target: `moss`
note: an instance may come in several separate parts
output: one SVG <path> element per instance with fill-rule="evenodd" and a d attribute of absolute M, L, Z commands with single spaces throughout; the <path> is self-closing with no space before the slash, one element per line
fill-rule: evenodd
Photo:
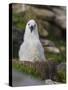
<path fill-rule="evenodd" d="M 29 74 L 34 75 L 32 76 L 40 78 L 40 75 L 38 71 L 35 71 L 37 70 L 33 67 L 28 66 L 23 64 L 17 63 L 13 63 L 12 65 L 14 66 L 11 66 L 19 71 Z"/>
<path fill-rule="evenodd" d="M 58 72 L 57 73 L 57 79 L 59 82 L 66 83 L 66 72 L 64 71 L 60 71 Z"/>
<path fill-rule="evenodd" d="M 19 23 L 18 24 L 17 22 L 16 27 L 23 30 L 24 28 L 25 30 L 25 24 L 21 22 Z"/>
<path fill-rule="evenodd" d="M 20 29 L 24 29 L 26 24 L 26 21 L 24 17 L 25 14 L 23 13 L 14 13 L 13 11 L 12 16 L 12 24 L 18 28 Z"/>
<path fill-rule="evenodd" d="M 54 60 L 58 62 L 59 63 L 64 62 L 65 61 L 65 57 L 61 54 L 48 53 L 47 51 L 46 56 L 47 60 Z"/>

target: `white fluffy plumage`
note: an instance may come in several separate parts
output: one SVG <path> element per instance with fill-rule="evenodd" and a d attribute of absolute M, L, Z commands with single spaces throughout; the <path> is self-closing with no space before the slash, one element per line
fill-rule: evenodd
<path fill-rule="evenodd" d="M 39 39 L 38 31 L 37 22 L 36 24 L 35 20 L 32 20 L 28 21 L 28 22 L 26 26 L 24 37 L 24 41 L 21 45 L 19 51 L 19 60 L 22 61 L 32 61 L 30 62 L 39 61 L 45 61 L 46 59 L 45 60 L 44 50 L 41 43 Z"/>

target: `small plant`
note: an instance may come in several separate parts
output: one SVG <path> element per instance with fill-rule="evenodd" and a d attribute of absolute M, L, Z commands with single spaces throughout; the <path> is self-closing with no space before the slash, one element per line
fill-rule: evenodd
<path fill-rule="evenodd" d="M 58 72 L 57 73 L 57 79 L 59 82 L 66 83 L 66 75 L 65 71 L 60 71 Z"/>
<path fill-rule="evenodd" d="M 19 71 L 29 74 L 34 75 L 32 76 L 40 78 L 40 74 L 39 73 L 33 65 L 29 65 L 31 64 L 27 62 L 29 64 L 23 63 L 19 63 L 19 61 L 14 61 L 12 65 L 14 66 L 11 66 Z"/>

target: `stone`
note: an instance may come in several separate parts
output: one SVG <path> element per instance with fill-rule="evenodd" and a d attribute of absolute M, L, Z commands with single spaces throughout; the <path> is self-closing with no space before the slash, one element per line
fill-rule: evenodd
<path fill-rule="evenodd" d="M 58 24 L 61 28 L 65 29 L 66 27 L 66 11 L 65 7 L 61 8 L 53 8 L 53 10 L 55 13 L 56 18 L 55 19 L 56 24 Z"/>
<path fill-rule="evenodd" d="M 44 29 L 40 30 L 39 33 L 40 37 L 47 37 L 48 36 L 48 32 Z"/>
<path fill-rule="evenodd" d="M 42 39 L 40 40 L 44 47 L 45 46 L 54 46 L 56 45 L 52 42 L 54 41 Z"/>
<path fill-rule="evenodd" d="M 45 48 L 45 52 L 46 51 L 59 54 L 60 52 L 60 50 L 59 49 L 55 47 L 50 46 L 48 47 L 43 47 Z"/>
<path fill-rule="evenodd" d="M 66 71 L 66 63 L 63 62 L 61 63 L 57 66 L 57 72 L 62 71 Z"/>
<path fill-rule="evenodd" d="M 34 13 L 35 11 L 36 17 L 37 15 L 40 19 L 40 17 L 43 18 L 45 17 L 47 20 L 49 18 L 50 19 L 54 17 L 54 13 L 52 11 L 45 9 L 43 9 L 33 8 Z"/>
<path fill-rule="evenodd" d="M 57 66 L 57 80 L 61 82 L 66 83 L 66 64 L 67 63 L 63 62 L 58 65 Z"/>
<path fill-rule="evenodd" d="M 55 84 L 59 84 L 59 82 L 53 81 L 51 79 L 47 79 L 46 81 L 45 79 L 45 84 L 48 85 Z"/>
<path fill-rule="evenodd" d="M 41 23 L 40 22 L 38 27 L 39 29 L 38 30 L 40 37 L 44 37 L 44 38 L 48 36 L 48 31 L 45 29 L 43 27 Z"/>

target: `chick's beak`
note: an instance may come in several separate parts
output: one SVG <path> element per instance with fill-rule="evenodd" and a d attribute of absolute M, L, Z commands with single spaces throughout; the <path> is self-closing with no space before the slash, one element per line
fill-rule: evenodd
<path fill-rule="evenodd" d="M 32 25 L 31 28 L 30 26 L 31 32 L 32 32 L 34 28 Z"/>

